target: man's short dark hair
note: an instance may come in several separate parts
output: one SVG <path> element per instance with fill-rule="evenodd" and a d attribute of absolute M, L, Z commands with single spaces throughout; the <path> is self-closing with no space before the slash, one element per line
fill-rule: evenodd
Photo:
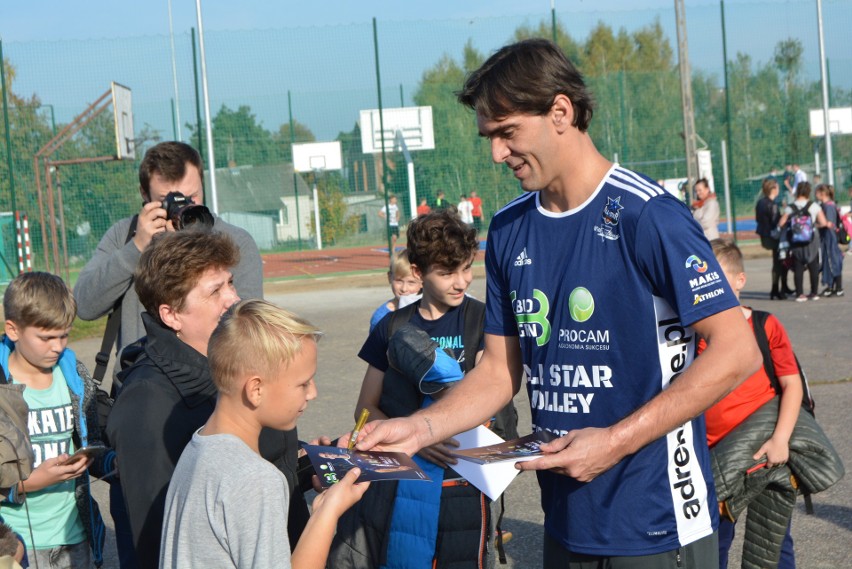
<path fill-rule="evenodd" d="M 183 142 L 167 141 L 158 144 L 148 149 L 140 165 L 139 174 L 140 187 L 146 195 L 150 197 L 150 181 L 156 173 L 169 182 L 179 182 L 186 174 L 186 164 L 188 163 L 196 167 L 201 175 L 203 171 L 203 166 L 200 154 L 191 146 Z"/>
<path fill-rule="evenodd" d="M 463 222 L 454 211 L 442 209 L 416 218 L 410 222 L 407 232 L 407 246 L 409 261 L 424 273 L 428 272 L 431 267 L 436 265 L 450 269 L 454 269 L 463 264 L 468 263 L 479 248 L 476 229 Z"/>
<path fill-rule="evenodd" d="M 587 131 L 593 114 L 594 101 L 580 73 L 557 45 L 550 41 L 541 39 L 529 39 L 505 46 L 492 55 L 482 66 L 468 76 L 462 89 L 457 94 L 458 100 L 484 117 L 500 120 L 516 112 L 540 116 L 548 114 L 557 95 L 563 94 L 570 100 L 574 109 L 573 125 L 583 132 Z"/>

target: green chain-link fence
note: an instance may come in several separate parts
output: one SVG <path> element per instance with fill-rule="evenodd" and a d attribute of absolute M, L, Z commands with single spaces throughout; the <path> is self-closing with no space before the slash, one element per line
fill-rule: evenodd
<path fill-rule="evenodd" d="M 466 73 L 499 47 L 520 37 L 541 36 L 556 40 L 585 74 L 598 102 L 590 133 L 604 155 L 659 180 L 686 177 L 674 10 L 668 9 L 613 12 L 565 12 L 532 14 L 525 18 L 385 22 L 348 26 L 293 26 L 282 29 L 208 32 L 205 38 L 210 91 L 219 213 L 250 229 L 263 250 L 316 248 L 312 187 L 318 184 L 323 242 L 337 246 L 386 243 L 384 221 L 377 214 L 384 202 L 383 186 L 399 196 L 404 222 L 410 209 L 407 172 L 402 154 L 389 147 L 384 164 L 380 155 L 362 153 L 358 111 L 378 108 L 376 69 L 380 69 L 382 107 L 432 106 L 436 149 L 412 152 L 418 196 L 432 200 L 441 189 L 452 202 L 473 189 L 483 198 L 485 219 L 520 190 L 507 169 L 492 163 L 487 143 L 478 137 L 473 115 L 454 101 Z M 16 208 L 28 214 L 35 266 L 43 268 L 50 257 L 42 234 L 51 242 L 50 219 L 56 220 L 59 255 L 78 268 L 90 257 L 104 231 L 118 219 L 137 212 L 141 204 L 136 173 L 142 152 L 157 141 L 181 138 L 208 154 L 196 77 L 195 33 L 189 30 L 175 34 L 176 97 L 169 37 L 160 35 L 83 41 L 4 43 L 6 62 Z M 728 3 L 723 34 L 721 5 L 711 2 L 687 8 L 696 131 L 712 154 L 716 189 L 723 187 L 721 144 L 730 129 L 732 205 L 736 216 L 751 216 L 762 176 L 796 162 L 812 175 L 819 169 L 826 180 L 824 143 L 809 136 L 808 110 L 821 107 L 816 11 L 812 1 Z M 59 165 L 49 174 L 54 206 L 51 214 L 47 193 L 39 206 L 33 160 L 36 152 L 106 90 L 112 80 L 132 88 L 137 160 Z M 831 107 L 852 106 L 852 55 L 846 44 L 846 30 L 852 28 L 852 4 L 842 0 L 823 0 Z M 115 154 L 115 138 L 111 110 L 94 119 L 51 157 L 60 161 Z M 343 169 L 315 174 L 293 172 L 291 142 L 336 141 L 341 142 Z M 852 137 L 833 137 L 834 173 L 840 196 L 851 183 Z M 14 228 L 9 215 L 0 218 L 1 271 L 17 270 Z M 11 212 L 12 198 L 4 129 L 0 138 L 0 212 Z M 727 49 L 730 105 L 726 105 L 723 48 Z M 47 191 L 46 173 L 41 171 L 41 186 Z"/>

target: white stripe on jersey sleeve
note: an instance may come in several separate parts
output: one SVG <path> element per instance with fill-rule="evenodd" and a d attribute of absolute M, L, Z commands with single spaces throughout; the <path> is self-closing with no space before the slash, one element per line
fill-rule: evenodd
<path fill-rule="evenodd" d="M 652 197 L 664 194 L 666 191 L 655 184 L 650 183 L 634 172 L 620 167 L 619 167 L 612 172 L 609 181 L 610 183 L 639 197 L 645 202 Z"/>
<path fill-rule="evenodd" d="M 661 195 L 665 193 L 665 190 L 655 183 L 650 182 L 635 172 L 624 168 L 619 167 L 614 173 L 624 178 L 629 181 L 632 181 L 637 187 L 645 190 L 652 195 Z"/>

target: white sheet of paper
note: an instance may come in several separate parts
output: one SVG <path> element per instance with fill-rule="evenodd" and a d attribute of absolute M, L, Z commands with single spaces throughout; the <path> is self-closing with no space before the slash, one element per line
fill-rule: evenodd
<path fill-rule="evenodd" d="M 459 459 L 453 469 L 490 498 L 492 501 L 498 498 L 520 472 L 514 467 L 515 461 L 509 461 L 482 465 Z M 487 446 L 504 442 L 502 438 L 483 426 L 479 426 L 473 429 L 457 435 L 453 437 L 459 442 L 459 449 L 465 449 Z"/>

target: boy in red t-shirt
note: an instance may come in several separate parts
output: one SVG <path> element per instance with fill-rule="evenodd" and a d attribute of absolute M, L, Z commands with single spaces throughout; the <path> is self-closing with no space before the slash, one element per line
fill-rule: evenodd
<path fill-rule="evenodd" d="M 765 460 L 767 468 L 784 465 L 789 458 L 789 441 L 797 420 L 803 397 L 802 382 L 789 338 L 784 328 L 774 315 L 769 315 L 766 320 L 765 330 L 776 374 L 782 391 L 778 420 L 773 434 L 754 455 L 754 460 Z M 754 412 L 777 395 L 763 366 L 725 397 L 705 412 L 705 416 L 708 444 L 711 448 Z M 711 243 L 714 253 L 737 299 L 746 282 L 742 252 L 734 242 L 716 238 Z M 728 553 L 734 536 L 735 523 L 721 517 L 719 531 L 720 569 L 726 569 Z M 783 545 L 778 568 L 794 569 L 795 565 L 789 522 Z M 753 325 L 751 307 L 741 306 L 744 317 Z M 706 346 L 702 339 L 698 347 L 699 354 Z"/>

